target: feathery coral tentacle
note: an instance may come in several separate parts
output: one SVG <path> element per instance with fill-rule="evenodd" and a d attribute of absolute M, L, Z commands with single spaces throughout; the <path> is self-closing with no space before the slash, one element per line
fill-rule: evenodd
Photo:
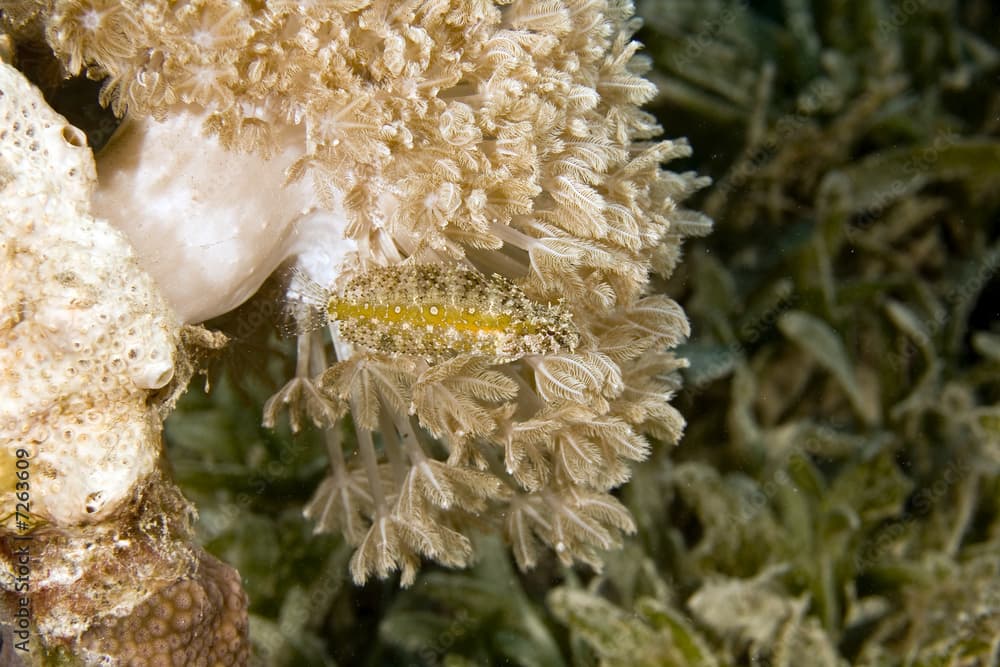
<path fill-rule="evenodd" d="M 656 93 L 638 53 L 631 4 L 605 1 L 232 3 L 227 0 L 153 1 L 53 0 L 48 40 L 69 69 L 105 79 L 103 99 L 127 117 L 122 134 L 100 160 L 104 214 L 146 244 L 142 256 L 155 268 L 173 250 L 164 280 L 188 319 L 206 317 L 245 299 L 276 266 L 291 257 L 321 290 L 337 361 L 327 369 L 314 368 L 301 348 L 299 373 L 265 405 L 264 422 L 270 425 L 286 403 L 298 428 L 303 413 L 329 430 L 348 411 L 357 435 L 357 460 L 331 454 L 332 471 L 306 511 L 322 529 L 339 529 L 358 549 L 350 567 L 356 581 L 402 568 L 404 582 L 411 582 L 421 555 L 455 566 L 469 561 L 469 508 L 497 521 L 502 512 L 521 567 L 535 563 L 537 539 L 555 547 L 561 558 L 598 564 L 597 549 L 611 547 L 632 524 L 606 491 L 629 478 L 629 464 L 647 456 L 643 431 L 676 440 L 683 422 L 666 403 L 673 386 L 658 376 L 677 368 L 664 352 L 689 334 L 684 314 L 672 300 L 651 292 L 649 271 L 670 273 L 683 235 L 706 230 L 705 220 L 679 208 L 681 200 L 707 181 L 662 170 L 661 163 L 690 153 L 684 140 L 651 141 L 661 128 L 639 107 Z M 142 162 L 143 146 L 173 141 L 182 132 L 175 155 L 202 155 L 203 177 L 187 185 L 162 176 L 178 165 Z M 194 245 L 159 244 L 161 238 L 201 239 Z M 329 447 L 350 446 L 328 430 Z M 291 300 L 304 292 L 293 284 Z"/>

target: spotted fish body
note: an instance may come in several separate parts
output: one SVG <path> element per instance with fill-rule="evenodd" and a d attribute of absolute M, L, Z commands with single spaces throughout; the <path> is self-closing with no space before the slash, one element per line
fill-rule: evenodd
<path fill-rule="evenodd" d="M 347 341 L 374 351 L 439 359 L 466 353 L 480 353 L 511 361 L 527 355 L 574 349 L 580 337 L 569 314 L 561 305 L 542 304 L 529 299 L 518 286 L 498 273 L 488 277 L 472 269 L 456 264 L 405 264 L 372 269 L 351 279 L 341 293 L 330 295 L 326 308 L 328 320 L 338 322 L 340 335 Z"/>

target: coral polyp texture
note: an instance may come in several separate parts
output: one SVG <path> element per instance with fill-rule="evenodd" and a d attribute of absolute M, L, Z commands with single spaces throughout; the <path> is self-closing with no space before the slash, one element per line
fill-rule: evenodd
<path fill-rule="evenodd" d="M 84 649 L 79 640 L 101 624 L 133 625 L 136 611 L 192 577 L 216 581 L 228 591 L 236 571 L 219 563 L 207 568 L 191 538 L 192 508 L 160 470 L 162 402 L 153 395 L 174 379 L 180 325 L 148 275 L 141 270 L 122 234 L 90 213 L 90 197 L 95 185 L 95 165 L 83 133 L 49 108 L 41 94 L 15 68 L 0 62 L 0 377 L 0 629 L 12 630 L 18 655 L 41 659 L 43 652 L 64 649 L 89 657 L 88 664 L 125 664 L 121 652 Z M 202 605 L 233 626 L 236 635 L 219 650 L 236 658 L 246 653 L 246 610 L 228 598 Z M 179 639 L 209 631 L 218 625 L 212 614 L 200 609 Z M 155 664 L 136 659 L 126 664 Z"/>
<path fill-rule="evenodd" d="M 112 655 L 124 665 L 204 666 L 246 665 L 250 656 L 247 642 L 246 597 L 236 571 L 202 551 L 199 555 L 197 568 L 189 578 L 180 579 L 148 598 L 127 617 L 113 619 L 90 629 L 80 642 L 88 656 Z"/>
<path fill-rule="evenodd" d="M 566 563 L 582 561 L 599 568 L 601 552 L 635 529 L 629 513 L 610 493 L 650 451 L 649 436 L 674 444 L 683 430 L 683 419 L 669 404 L 683 362 L 668 351 L 689 334 L 685 313 L 650 280 L 673 272 L 683 237 L 708 232 L 708 220 L 679 206 L 705 180 L 663 170 L 661 164 L 691 152 L 685 140 L 654 141 L 662 129 L 640 106 L 656 94 L 633 36 L 639 24 L 627 2 L 235 2 L 204 0 L 178 3 L 44 0 L 27 4 L 7 18 L 12 30 L 40 29 L 68 72 L 104 79 L 101 99 L 126 120 L 99 161 L 96 209 L 131 237 L 144 264 L 188 322 L 224 312 L 246 297 L 282 262 L 290 260 L 337 301 L 329 327 L 332 349 L 316 332 L 300 336 L 298 374 L 264 407 L 264 424 L 273 425 L 286 406 L 296 427 L 304 414 L 327 433 L 332 470 L 306 510 L 320 531 L 338 531 L 357 548 L 350 567 L 356 582 L 402 570 L 403 584 L 412 582 L 421 557 L 458 567 L 470 562 L 473 525 L 503 530 L 522 569 L 535 565 L 545 544 Z M 408 314 L 425 296 L 371 285 L 398 273 L 453 301 L 441 304 L 441 321 Z M 364 282 L 377 302 L 393 306 L 376 322 L 351 298 Z M 202 153 L 226 166 L 203 178 Z M 293 280 L 291 302 L 307 290 Z M 429 334 L 404 333 L 407 323 Z M 218 246 L 203 234 L 213 229 Z"/>

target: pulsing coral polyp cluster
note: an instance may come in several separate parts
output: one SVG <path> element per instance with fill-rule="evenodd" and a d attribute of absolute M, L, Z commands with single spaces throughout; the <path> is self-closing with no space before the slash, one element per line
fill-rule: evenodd
<path fill-rule="evenodd" d="M 616 544 L 633 519 L 609 491 L 629 477 L 627 462 L 648 456 L 646 433 L 673 443 L 684 423 L 668 402 L 676 385 L 670 374 L 684 364 L 667 350 L 688 334 L 684 312 L 665 295 L 650 293 L 649 272 L 671 273 L 684 235 L 707 231 L 708 222 L 677 204 L 705 181 L 661 169 L 662 162 L 690 153 L 685 141 L 650 141 L 662 130 L 639 106 L 655 94 L 631 36 L 637 27 L 630 3 L 593 0 L 421 2 L 291 2 L 51 0 L 47 37 L 69 68 L 105 77 L 104 99 L 121 113 L 170 117 L 196 109 L 204 129 L 249 160 L 299 147 L 286 177 L 313 183 L 317 205 L 341 222 L 337 235 L 313 225 L 297 241 L 300 265 L 334 294 L 341 294 L 353 276 L 371 276 L 392 266 L 459 265 L 443 281 L 498 274 L 534 305 L 562 303 L 553 317 L 572 331 L 573 344 L 547 345 L 543 339 L 500 358 L 455 338 L 456 355 L 393 344 L 361 326 L 345 301 L 333 304 L 343 325 L 330 327 L 337 361 L 327 369 L 320 338 L 301 338 L 299 374 L 265 406 L 265 423 L 273 423 L 280 407 L 290 403 L 295 425 L 303 410 L 327 432 L 333 470 L 307 509 L 320 530 L 338 530 L 358 548 L 351 566 L 356 581 L 402 568 L 404 583 L 412 581 L 421 555 L 452 565 L 466 564 L 473 553 L 466 533 L 473 524 L 501 523 L 522 568 L 537 562 L 539 541 L 553 547 L 563 560 L 600 564 L 598 552 Z M 338 276 L 325 276 L 321 259 L 347 243 L 353 250 Z M 357 437 L 343 442 L 338 420 L 350 411 Z"/>

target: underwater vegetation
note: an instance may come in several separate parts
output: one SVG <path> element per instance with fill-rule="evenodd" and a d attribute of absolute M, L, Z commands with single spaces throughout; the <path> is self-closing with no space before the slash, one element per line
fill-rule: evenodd
<path fill-rule="evenodd" d="M 178 475 L 199 504 L 206 543 L 248 578 L 252 635 L 268 664 L 435 665 L 994 665 L 1000 651 L 1000 327 L 1000 93 L 1000 23 L 991 3 L 800 2 L 768 3 L 660 1 L 638 4 L 646 25 L 638 36 L 655 65 L 649 75 L 661 91 L 649 106 L 671 132 L 688 136 L 696 150 L 687 165 L 715 181 L 691 203 L 715 219 L 714 233 L 685 247 L 685 259 L 664 289 L 682 303 L 692 322 L 683 387 L 675 401 L 689 425 L 677 448 L 656 448 L 617 496 L 635 517 L 638 534 L 604 557 L 604 572 L 564 568 L 551 555 L 521 576 L 499 540 L 478 539 L 475 564 L 465 572 L 428 569 L 402 592 L 390 583 L 353 588 L 342 573 L 350 552 L 336 540 L 319 545 L 298 512 L 323 467 L 320 443 L 262 432 L 246 414 L 286 373 L 271 356 L 255 382 L 221 380 L 210 395 L 190 394 L 167 427 Z M 220 444 L 209 467 L 197 443 L 214 439 Z M 246 337 L 273 346 L 260 332 Z"/>
<path fill-rule="evenodd" d="M 676 446 L 654 440 L 645 461 L 629 463 L 630 481 L 609 494 L 634 523 L 635 534 L 607 540 L 622 547 L 605 551 L 580 545 L 585 560 L 604 569 L 571 563 L 558 549 L 512 552 L 508 543 L 474 521 L 460 523 L 469 541 L 464 571 L 424 562 L 406 589 L 383 567 L 361 587 L 351 580 L 351 537 L 313 533 L 323 514 L 313 494 L 329 478 L 331 449 L 352 451 L 358 432 L 381 417 L 355 411 L 324 432 L 274 417 L 261 426 L 261 409 L 317 352 L 275 334 L 279 281 L 269 281 L 242 307 L 207 322 L 230 338 L 229 346 L 203 359 L 203 372 L 165 424 L 166 450 L 173 476 L 198 511 L 197 535 L 207 551 L 240 571 L 249 600 L 253 662 L 264 665 L 522 665 L 526 666 L 845 665 L 984 666 L 1000 664 L 1000 77 L 1000 13 L 992 2 L 920 0 L 819 1 L 648 0 L 635 6 L 645 25 L 637 35 L 659 93 L 645 105 L 671 136 L 687 136 L 695 152 L 670 168 L 711 176 L 714 182 L 684 202 L 715 220 L 712 235 L 687 241 L 672 276 L 652 278 L 647 289 L 679 301 L 692 325 L 690 339 L 675 351 L 690 364 L 667 383 L 688 426 Z M 495 225 L 492 231 L 529 247 L 534 244 Z M 350 390 L 342 369 L 325 377 Z M 517 358 L 521 380 L 538 369 Z"/>

